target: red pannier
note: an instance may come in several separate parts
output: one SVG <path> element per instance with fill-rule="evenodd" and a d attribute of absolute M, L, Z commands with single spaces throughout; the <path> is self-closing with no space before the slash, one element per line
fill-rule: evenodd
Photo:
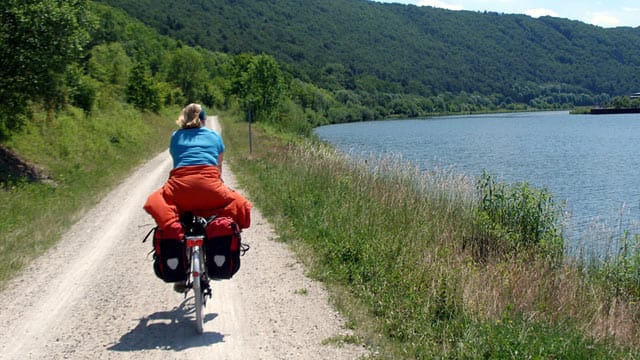
<path fill-rule="evenodd" d="M 205 255 L 205 260 L 208 276 L 213 279 L 230 279 L 240 269 L 240 256 L 244 254 L 248 249 L 247 245 L 241 243 L 240 227 L 232 218 L 224 216 L 219 218 L 215 216 L 207 220 L 206 231 L 206 237 L 204 245 Z"/>
<path fill-rule="evenodd" d="M 158 277 L 166 282 L 171 282 L 186 281 L 188 273 L 186 251 L 183 240 L 184 238 L 184 230 L 182 226 L 178 221 L 163 230 L 158 227 L 155 228 L 153 236 L 154 262 L 154 269 L 155 273 Z"/>

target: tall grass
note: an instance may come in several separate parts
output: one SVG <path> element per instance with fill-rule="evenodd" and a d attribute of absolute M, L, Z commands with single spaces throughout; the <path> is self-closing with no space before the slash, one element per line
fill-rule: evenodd
<path fill-rule="evenodd" d="M 517 252 L 534 250 L 537 255 L 543 255 L 556 262 L 561 261 L 564 251 L 564 244 L 562 234 L 562 206 L 555 203 L 551 194 L 545 189 L 535 189 L 527 183 L 511 184 L 499 183 L 490 173 L 484 172 L 477 181 L 478 198 L 479 202 L 475 208 L 474 221 L 475 233 L 469 243 L 474 249 L 479 259 Z"/>
<path fill-rule="evenodd" d="M 545 191 L 538 191 L 527 186 L 504 187 L 485 178 L 483 183 L 445 172 L 422 173 L 410 166 L 387 159 L 354 161 L 319 143 L 287 137 L 267 136 L 254 126 L 253 154 L 246 154 L 246 125 L 228 120 L 224 122 L 230 158 L 240 181 L 261 209 L 275 224 L 282 240 L 289 242 L 304 255 L 313 275 L 328 283 L 365 342 L 378 349 L 380 358 L 633 358 L 638 355 L 638 299 L 620 296 L 578 264 L 562 259 L 561 231 L 556 225 L 557 209 Z M 485 239 L 482 249 L 488 250 L 479 258 L 476 240 Z M 505 203 L 499 203 L 494 194 L 503 194 Z M 492 196 L 483 196 L 490 187 Z"/>
<path fill-rule="evenodd" d="M 82 110 L 71 108 L 50 119 L 45 112 L 35 110 L 35 116 L 20 133 L 15 134 L 6 144 L 30 162 L 41 166 L 51 179 L 47 182 L 39 183 L 17 178 L 1 184 L 0 189 L 0 288 L 31 260 L 45 251 L 57 241 L 65 230 L 82 215 L 83 211 L 96 203 L 117 182 L 127 175 L 130 170 L 147 158 L 167 147 L 170 132 L 174 127 L 178 109 L 165 109 L 162 114 L 142 114 L 125 104 L 113 101 L 105 105 L 88 117 Z"/>

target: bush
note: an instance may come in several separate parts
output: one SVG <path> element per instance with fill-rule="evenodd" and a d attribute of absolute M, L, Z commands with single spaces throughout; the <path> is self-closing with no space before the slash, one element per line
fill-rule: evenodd
<path fill-rule="evenodd" d="M 153 81 L 147 63 L 140 61 L 132 69 L 126 89 L 127 102 L 134 104 L 139 110 L 151 110 L 155 112 L 159 111 L 161 106 L 160 91 Z"/>
<path fill-rule="evenodd" d="M 92 111 L 94 104 L 96 100 L 97 92 L 97 84 L 94 80 L 89 77 L 81 77 L 81 81 L 73 94 L 72 100 L 72 104 L 84 110 L 85 113 L 89 113 Z"/>
<path fill-rule="evenodd" d="M 503 254 L 538 247 L 545 254 L 557 258 L 562 255 L 564 245 L 560 223 L 561 207 L 554 202 L 552 194 L 545 189 L 534 189 L 526 182 L 512 185 L 496 182 L 492 175 L 484 172 L 477 181 L 477 189 L 479 197 L 479 203 L 475 211 L 473 245 L 478 254 L 482 257 L 488 254 Z"/>

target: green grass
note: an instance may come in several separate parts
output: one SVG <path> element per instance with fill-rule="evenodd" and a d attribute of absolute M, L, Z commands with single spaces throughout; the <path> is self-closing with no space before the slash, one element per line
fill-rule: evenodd
<path fill-rule="evenodd" d="M 0 186 L 0 287 L 5 286 L 7 281 L 33 259 L 41 254 L 58 241 L 65 230 L 82 216 L 83 212 L 94 205 L 119 181 L 129 174 L 131 169 L 168 146 L 169 132 L 176 127 L 174 121 L 180 109 L 174 108 L 165 109 L 161 114 L 142 114 L 125 104 L 114 102 L 105 105 L 88 117 L 82 111 L 72 108 L 49 119 L 44 112 L 36 112 L 34 118 L 18 133 L 13 136 L 5 145 L 13 149 L 30 162 L 40 165 L 51 178 L 51 182 L 41 183 L 31 183 L 19 178 Z"/>
<path fill-rule="evenodd" d="M 558 210 L 546 191 L 534 189 L 525 184 L 506 186 L 485 178 L 483 182 L 446 173 L 420 173 L 408 165 L 389 159 L 371 159 L 355 162 L 319 143 L 289 135 L 283 136 L 267 128 L 253 126 L 253 153 L 247 154 L 247 124 L 225 117 L 225 138 L 234 170 L 242 186 L 249 191 L 255 203 L 274 224 L 281 239 L 292 246 L 309 268 L 311 275 L 329 284 L 334 300 L 357 332 L 356 336 L 377 351 L 380 358 L 517 359 L 635 358 L 638 354 L 639 298 L 628 291 L 624 297 L 609 287 L 610 279 L 604 280 L 578 262 L 562 259 L 560 231 L 556 226 Z M 628 274 L 621 286 L 634 279 L 627 263 L 616 263 Z M 606 272 L 616 278 L 623 270 Z M 478 257 L 478 248 L 487 250 Z"/>
<path fill-rule="evenodd" d="M 348 326 L 356 331 L 348 342 L 366 342 L 381 358 L 456 359 L 543 359 L 638 358 L 640 315 L 638 236 L 626 235 L 620 243 L 621 251 L 600 263 L 558 261 L 557 243 L 556 213 L 547 193 L 523 185 L 507 186 L 484 179 L 484 183 L 445 172 L 422 173 L 392 159 L 369 159 L 357 163 L 317 142 L 254 125 L 251 154 L 248 145 L 247 123 L 236 122 L 231 114 L 222 115 L 228 157 L 241 185 L 248 190 L 254 203 L 276 227 L 281 240 L 288 242 L 308 267 L 311 275 L 327 283 L 335 303 L 348 318 Z M 168 109 L 159 115 L 141 114 L 125 105 L 110 104 L 90 117 L 72 109 L 51 120 L 38 113 L 33 122 L 6 144 L 31 161 L 43 165 L 51 177 L 52 183 L 10 182 L 0 189 L 0 281 L 3 285 L 30 261 L 58 241 L 62 233 L 134 167 L 166 147 L 178 109 Z"/>

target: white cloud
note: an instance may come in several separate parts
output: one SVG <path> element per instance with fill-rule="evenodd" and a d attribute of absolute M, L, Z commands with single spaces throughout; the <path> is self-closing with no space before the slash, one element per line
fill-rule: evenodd
<path fill-rule="evenodd" d="M 417 2 L 417 5 L 422 6 L 430 6 L 439 8 L 443 8 L 451 10 L 464 10 L 463 6 L 454 4 L 451 4 L 443 1 L 437 0 L 424 0 Z"/>
<path fill-rule="evenodd" d="M 532 8 L 534 9 L 529 9 L 524 11 L 525 14 L 530 16 L 536 18 L 543 16 L 549 16 L 558 17 L 559 15 L 554 10 L 542 8 Z"/>
<path fill-rule="evenodd" d="M 391 2 L 407 4 L 414 4 L 420 6 L 429 6 L 454 10 L 487 11 L 510 14 L 526 14 L 536 18 L 547 15 L 555 17 L 572 19 L 603 27 L 612 27 L 623 26 L 640 27 L 640 6 L 630 1 L 625 7 L 601 0 L 596 0 L 588 2 L 582 1 L 572 1 L 564 2 L 556 0 L 533 1 L 513 0 L 373 0 L 381 2 Z"/>
<path fill-rule="evenodd" d="M 621 21 L 615 16 L 610 14 L 604 13 L 595 13 L 591 15 L 589 22 L 595 25 L 606 27 L 615 27 L 620 25 Z"/>

